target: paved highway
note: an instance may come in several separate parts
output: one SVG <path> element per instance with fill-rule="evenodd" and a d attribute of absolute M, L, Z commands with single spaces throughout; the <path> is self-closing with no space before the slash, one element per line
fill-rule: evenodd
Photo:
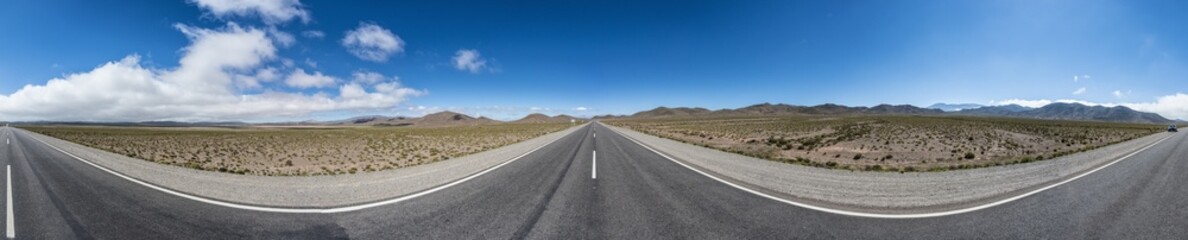
<path fill-rule="evenodd" d="M 466 182 L 407 201 L 343 213 L 270 213 L 223 207 L 174 196 L 124 180 L 54 150 L 21 131 L 7 128 L 0 131 L 7 144 L 0 148 L 0 165 L 11 166 L 11 173 L 4 176 L 11 188 L 5 203 L 13 207 L 5 222 L 17 239 L 229 239 L 252 238 L 307 239 L 477 239 L 781 239 L 798 238 L 887 239 L 1017 238 L 1088 239 L 1188 239 L 1188 142 L 1180 133 L 1117 164 L 1072 182 L 1009 203 L 974 212 L 934 218 L 886 219 L 845 216 L 797 207 L 742 191 L 698 174 L 659 155 L 598 124 L 591 124 L 507 165 Z"/>

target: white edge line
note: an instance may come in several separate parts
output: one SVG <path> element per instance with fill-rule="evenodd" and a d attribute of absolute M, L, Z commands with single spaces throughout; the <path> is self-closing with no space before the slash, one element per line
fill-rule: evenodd
<path fill-rule="evenodd" d="M 41 143 L 91 166 L 127 180 L 153 189 L 173 195 L 201 202 L 225 207 L 264 212 L 285 213 L 339 213 L 360 210 L 404 201 L 439 191 L 473 179 L 513 162 L 546 146 L 550 145 L 566 136 L 562 136 L 507 161 L 479 172 L 443 185 L 393 199 L 359 205 L 333 208 L 288 208 L 255 206 L 228 202 L 197 196 L 172 190 L 139 180 L 101 166 L 62 150 L 57 147 L 47 143 L 36 137 L 32 137 Z"/>
<path fill-rule="evenodd" d="M 1163 138 L 1147 146 L 1106 164 L 1068 179 L 1041 188 L 1008 198 L 982 205 L 961 209 L 929 213 L 913 214 L 888 214 L 872 213 L 833 209 L 789 200 L 777 197 L 744 187 L 717 177 L 692 167 L 674 159 L 648 146 L 637 141 L 631 137 L 618 133 L 635 143 L 665 158 L 700 174 L 735 188 L 770 199 L 804 208 L 835 214 L 860 217 L 876 218 L 897 219 L 926 218 L 953 215 L 981 210 L 1014 201 L 1073 181 L 1103 169 L 1143 151 L 1175 135 L 1173 135 Z"/>
<path fill-rule="evenodd" d="M 6 237 L 10 239 L 15 238 L 14 213 L 13 206 L 11 176 L 11 165 L 6 165 L 6 179 L 7 177 L 6 186 L 6 194 L 7 198 L 6 211 Z"/>

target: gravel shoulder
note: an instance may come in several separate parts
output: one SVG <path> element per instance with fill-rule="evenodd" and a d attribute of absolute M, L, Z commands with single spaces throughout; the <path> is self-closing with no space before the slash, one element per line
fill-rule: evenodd
<path fill-rule="evenodd" d="M 13 129 L 15 133 L 38 139 L 69 153 L 128 176 L 166 188 L 185 193 L 228 202 L 260 206 L 298 208 L 326 208 L 347 206 L 380 201 L 410 194 L 454 181 L 476 173 L 512 159 L 536 148 L 551 143 L 585 125 L 581 125 L 532 139 L 475 154 L 429 164 L 383 171 L 355 174 L 324 176 L 253 176 L 204 171 L 150 162 L 96 149 L 21 129 Z"/>
<path fill-rule="evenodd" d="M 740 155 L 683 143 L 638 132 L 629 129 L 601 124 L 676 159 L 714 175 L 759 191 L 792 200 L 830 208 L 877 213 L 896 214 L 925 213 L 966 208 L 1007 198 L 1048 185 L 1108 163 L 1167 137 L 1168 133 L 1159 133 L 1089 151 L 1043 161 L 994 167 L 940 172 L 867 172 L 818 168 L 782 163 Z"/>

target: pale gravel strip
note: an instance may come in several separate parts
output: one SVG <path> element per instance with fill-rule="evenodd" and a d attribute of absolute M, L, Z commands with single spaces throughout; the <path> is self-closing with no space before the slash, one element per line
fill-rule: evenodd
<path fill-rule="evenodd" d="M 1006 198 L 1014 194 L 1039 187 L 1107 163 L 1164 138 L 1166 133 L 1155 134 L 1133 140 L 1059 158 L 1029 163 L 977 169 L 939 172 L 869 172 L 825 169 L 784 163 L 744 156 L 648 135 L 625 128 L 601 124 L 670 156 L 716 175 L 728 178 L 733 182 L 759 187 L 761 191 L 845 210 L 858 210 L 879 213 L 914 213 L 956 209 Z"/>
<path fill-rule="evenodd" d="M 429 164 L 383 171 L 345 175 L 323 176 L 291 176 L 287 177 L 239 175 L 198 170 L 150 162 L 100 150 L 21 129 L 15 131 L 41 140 L 65 151 L 125 175 L 163 187 L 185 193 L 228 202 L 271 207 L 302 208 L 325 208 L 346 206 L 374 202 L 406 195 L 448 183 L 479 172 L 509 160 L 531 150 L 554 141 L 584 126 L 581 125 L 491 150 Z M 39 142 L 25 142 L 22 144 L 42 144 Z"/>

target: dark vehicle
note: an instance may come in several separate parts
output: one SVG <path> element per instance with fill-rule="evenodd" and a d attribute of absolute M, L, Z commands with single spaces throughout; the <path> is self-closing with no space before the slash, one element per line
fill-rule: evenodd
<path fill-rule="evenodd" d="M 1169 132 L 1178 132 L 1177 127 L 1176 125 L 1169 125 L 1168 129 L 1166 130 Z"/>

